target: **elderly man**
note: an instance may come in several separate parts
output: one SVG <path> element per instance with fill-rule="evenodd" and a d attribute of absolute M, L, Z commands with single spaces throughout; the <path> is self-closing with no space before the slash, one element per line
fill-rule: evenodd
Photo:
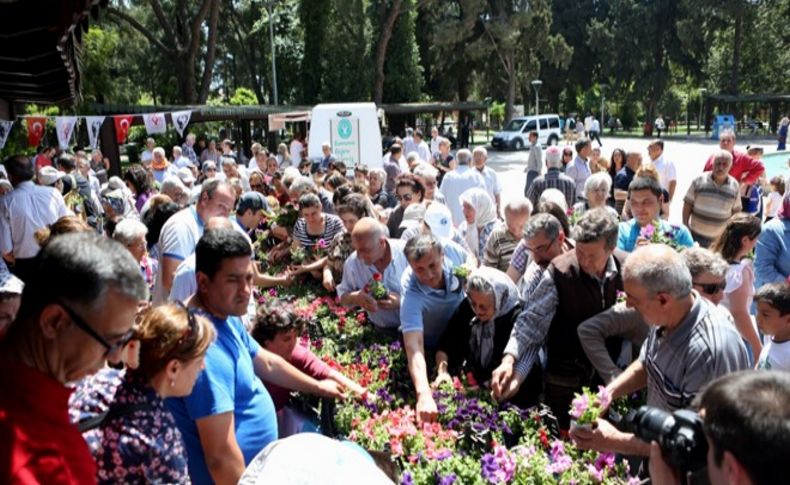
<path fill-rule="evenodd" d="M 515 248 L 511 262 L 506 273 L 519 286 L 522 300 L 527 300 L 542 276 L 543 271 L 547 268 L 550 262 L 559 255 L 572 251 L 575 247 L 573 240 L 566 236 L 561 223 L 555 216 L 547 213 L 539 213 L 529 219 L 523 231 L 523 238 Z"/>
<path fill-rule="evenodd" d="M 422 162 L 429 162 L 432 158 L 432 154 L 431 150 L 428 145 L 424 140 L 423 133 L 421 129 L 416 129 L 414 133 L 414 142 L 416 146 L 416 152 Z"/>
<path fill-rule="evenodd" d="M 562 162 L 562 152 L 557 146 L 551 146 L 546 151 L 546 164 L 547 170 L 546 174 L 536 177 L 530 186 L 526 195 L 534 207 L 538 207 L 540 198 L 545 189 L 554 188 L 562 192 L 565 197 L 566 203 L 566 207 L 572 207 L 576 200 L 577 195 L 576 188 L 576 184 L 574 180 L 561 172 Z"/>
<path fill-rule="evenodd" d="M 159 239 L 159 245 L 161 257 L 154 290 L 153 300 L 154 306 L 166 301 L 171 289 L 174 275 L 179 264 L 194 252 L 197 243 L 203 233 L 205 223 L 212 217 L 228 217 L 234 205 L 235 199 L 233 188 L 225 181 L 211 179 L 203 183 L 197 204 L 184 209 L 170 217 L 162 228 Z"/>
<path fill-rule="evenodd" d="M 689 228 L 695 241 L 702 247 L 708 247 L 711 243 L 723 230 L 727 222 L 732 215 L 741 211 L 741 201 L 738 181 L 729 174 L 732 163 L 732 154 L 725 150 L 721 150 L 715 154 L 713 165 L 713 171 L 704 173 L 693 180 L 684 198 L 683 213 L 683 224 Z"/>
<path fill-rule="evenodd" d="M 497 175 L 495 171 L 489 167 L 486 166 L 487 162 L 487 150 L 483 147 L 476 147 L 473 152 L 473 157 L 474 165 L 478 172 L 483 176 L 486 186 L 486 190 L 491 198 L 496 204 L 496 213 L 498 217 L 500 213 L 500 207 L 502 188 Z"/>
<path fill-rule="evenodd" d="M 68 400 L 72 390 L 67 385 L 101 369 L 108 360 L 118 362 L 121 350 L 130 339 L 139 301 L 147 299 L 147 289 L 137 263 L 120 243 L 89 233 L 59 235 L 49 243 L 37 260 L 23 292 L 21 308 L 0 347 L 3 370 L 0 374 L 0 462 L 0 483 L 96 483 L 96 466 L 84 439 L 68 418 Z"/>
<path fill-rule="evenodd" d="M 518 365 L 520 375 L 526 375 L 537 361 L 538 354 L 545 343 L 548 356 L 545 377 L 545 399 L 564 430 L 569 427 L 568 409 L 575 393 L 580 392 L 583 386 L 590 386 L 599 381 L 592 366 L 583 351 L 577 333 L 578 324 L 616 304 L 617 291 L 622 291 L 621 269 L 626 254 L 616 249 L 617 221 L 603 207 L 586 212 L 574 228 L 575 250 L 559 256 L 551 262 L 532 292 L 515 324 L 501 364 L 494 373 L 492 388 L 497 399 L 506 398 L 513 389 L 511 381 L 514 377 L 514 366 Z M 619 342 L 609 349 L 613 351 L 620 348 Z"/>
<path fill-rule="evenodd" d="M 435 201 L 446 205 L 446 200 L 443 194 L 437 188 L 437 179 L 439 171 L 434 167 L 425 162 L 420 162 L 413 168 L 412 172 L 414 176 L 424 188 L 423 202 Z"/>
<path fill-rule="evenodd" d="M 196 137 L 194 133 L 189 133 L 186 137 L 184 142 L 182 146 L 182 154 L 192 162 L 196 166 L 199 164 L 197 155 L 194 148 Z"/>
<path fill-rule="evenodd" d="M 508 270 L 513 253 L 523 236 L 524 228 L 532 212 L 532 204 L 528 199 L 521 197 L 510 201 L 504 207 L 505 223 L 497 226 L 490 235 L 483 256 L 483 265 L 496 268 L 503 272 Z"/>
<path fill-rule="evenodd" d="M 387 238 L 382 224 L 370 217 L 359 219 L 352 232 L 352 245 L 355 250 L 344 264 L 342 283 L 336 288 L 341 304 L 348 306 L 359 306 L 367 311 L 370 320 L 375 327 L 389 333 L 400 325 L 400 311 L 401 277 L 408 265 L 404 252 L 405 241 Z M 366 290 L 378 274 L 381 283 L 387 290 L 387 297 L 376 299 Z"/>
<path fill-rule="evenodd" d="M 322 157 L 319 166 L 319 168 L 326 171 L 333 165 L 336 159 L 331 150 L 331 146 L 329 142 L 324 142 L 322 145 Z"/>
<path fill-rule="evenodd" d="M 538 142 L 538 133 L 534 130 L 529 132 L 528 139 L 530 145 L 527 163 L 524 171 L 528 174 L 527 175 L 524 191 L 524 195 L 527 196 L 530 187 L 534 180 L 541 174 L 543 163 L 542 149 L 540 144 Z"/>
<path fill-rule="evenodd" d="M 630 196 L 630 204 L 633 218 L 619 223 L 619 229 L 617 247 L 623 251 L 632 252 L 637 245 L 648 243 L 650 239 L 644 232 L 648 226 L 652 226 L 654 231 L 673 234 L 673 239 L 678 246 L 689 247 L 693 246 L 693 241 L 688 229 L 684 226 L 674 227 L 667 221 L 659 217 L 659 213 L 661 205 L 662 189 L 658 181 L 650 177 L 636 177 L 629 186 Z"/>
<path fill-rule="evenodd" d="M 426 365 L 425 350 L 434 348 L 443 334 L 452 315 L 464 299 L 463 285 L 453 274 L 453 268 L 466 264 L 468 255 L 460 246 L 448 240 L 440 240 L 432 234 L 422 234 L 409 240 L 404 249 L 409 266 L 403 274 L 401 280 L 400 321 L 409 370 L 417 396 L 416 412 L 418 420 L 422 422 L 434 420 L 437 415 L 437 408 L 432 396 Z"/>
<path fill-rule="evenodd" d="M 60 192 L 52 188 L 35 185 L 32 180 L 35 174 L 34 166 L 29 158 L 21 155 L 8 157 L 3 163 L 14 190 L 0 199 L 0 256 L 13 256 L 12 272 L 24 281 L 31 275 L 34 259 L 40 248 L 34 236 L 35 232 L 39 229 L 53 223 L 63 216 L 71 215 Z"/>
<path fill-rule="evenodd" d="M 183 155 L 182 148 L 176 145 L 172 146 L 172 157 L 173 163 L 178 169 L 188 167 L 192 163 L 190 159 Z"/>
<path fill-rule="evenodd" d="M 456 155 L 457 167 L 447 172 L 443 178 L 441 184 L 440 189 L 445 198 L 452 215 L 453 223 L 456 227 L 464 221 L 463 209 L 460 199 L 461 194 L 471 188 L 479 188 L 486 189 L 486 184 L 485 180 L 478 170 L 469 166 L 472 161 L 472 153 L 467 149 L 460 149 Z"/>
<path fill-rule="evenodd" d="M 576 157 L 566 166 L 565 173 L 567 176 L 574 180 L 576 188 L 576 193 L 579 199 L 584 192 L 584 186 L 587 179 L 591 174 L 591 170 L 589 162 L 590 154 L 592 150 L 591 141 L 588 139 L 580 139 L 575 144 Z"/>
<path fill-rule="evenodd" d="M 722 132 L 719 137 L 719 146 L 721 150 L 730 152 L 732 161 L 729 171 L 729 175 L 733 177 L 741 186 L 754 184 L 765 171 L 765 167 L 761 161 L 735 149 L 735 145 L 736 137 L 734 132 L 728 130 Z M 715 171 L 715 163 L 718 156 L 716 152 L 707 159 L 703 172 Z"/>
<path fill-rule="evenodd" d="M 626 304 L 639 312 L 650 328 L 638 360 L 632 364 L 607 387 L 614 399 L 647 387 L 647 404 L 669 412 L 688 407 L 705 386 L 717 377 L 749 367 L 749 361 L 743 341 L 735 327 L 729 314 L 718 309 L 692 289 L 692 278 L 681 256 L 665 245 L 648 245 L 639 248 L 629 257 L 623 269 L 623 283 L 627 297 Z M 600 418 L 595 430 L 574 429 L 572 435 L 579 447 L 630 455 L 649 456 L 650 445 L 637 439 L 633 434 L 621 432 Z"/>
<path fill-rule="evenodd" d="M 153 151 L 155 147 L 155 140 L 150 137 L 146 139 L 145 145 L 145 149 L 142 153 L 140 158 L 141 162 L 148 162 L 153 160 Z"/>

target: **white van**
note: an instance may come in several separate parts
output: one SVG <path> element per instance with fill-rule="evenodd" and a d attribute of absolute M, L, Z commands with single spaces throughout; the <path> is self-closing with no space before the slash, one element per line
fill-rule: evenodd
<path fill-rule="evenodd" d="M 544 146 L 557 144 L 562 135 L 560 125 L 560 117 L 556 114 L 547 114 L 543 115 L 518 117 L 512 119 L 502 131 L 495 133 L 490 145 L 495 149 L 506 150 L 511 149 L 516 150 L 520 150 L 529 145 L 528 135 L 530 131 L 536 131 L 538 134 L 538 143 Z"/>
<path fill-rule="evenodd" d="M 363 164 L 370 168 L 382 168 L 382 144 L 380 128 L 376 105 L 372 103 L 339 103 L 337 104 L 319 104 L 313 108 L 311 115 L 308 151 L 308 158 L 312 160 L 319 160 L 323 158 L 322 147 L 323 143 L 329 142 L 335 157 L 345 163 L 349 170 L 358 164 Z"/>

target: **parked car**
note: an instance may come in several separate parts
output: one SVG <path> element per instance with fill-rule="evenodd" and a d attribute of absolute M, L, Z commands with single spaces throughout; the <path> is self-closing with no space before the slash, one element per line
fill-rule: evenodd
<path fill-rule="evenodd" d="M 515 150 L 520 150 L 525 147 L 529 146 L 528 135 L 530 131 L 536 131 L 538 134 L 538 143 L 544 146 L 557 144 L 562 135 L 561 128 L 560 119 L 557 114 L 543 114 L 545 115 L 518 117 L 512 119 L 502 131 L 495 133 L 490 145 L 495 149 L 506 150 L 510 149 Z"/>

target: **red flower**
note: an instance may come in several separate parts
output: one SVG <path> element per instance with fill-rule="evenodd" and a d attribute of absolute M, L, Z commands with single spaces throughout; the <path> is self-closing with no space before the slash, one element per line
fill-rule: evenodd
<path fill-rule="evenodd" d="M 376 281 L 382 281 L 382 275 L 379 273 L 375 273 L 373 276 L 373 280 Z"/>
<path fill-rule="evenodd" d="M 545 429 L 541 428 L 540 430 L 539 428 L 539 436 L 540 442 L 545 448 L 549 448 L 550 447 L 550 443 L 546 432 Z"/>

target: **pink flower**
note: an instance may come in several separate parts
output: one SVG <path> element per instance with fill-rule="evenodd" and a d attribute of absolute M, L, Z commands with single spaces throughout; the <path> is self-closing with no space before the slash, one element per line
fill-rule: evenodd
<path fill-rule="evenodd" d="M 655 227 L 651 224 L 647 224 L 646 226 L 642 228 L 640 232 L 640 236 L 645 238 L 646 239 L 651 239 L 653 236 L 655 232 Z"/>
<path fill-rule="evenodd" d="M 570 412 L 569 410 L 569 415 L 575 419 L 579 419 L 589 407 L 589 400 L 586 394 L 582 394 L 574 398 L 572 402 L 572 408 Z"/>
<path fill-rule="evenodd" d="M 598 399 L 600 407 L 604 409 L 608 408 L 611 403 L 612 399 L 611 395 L 607 389 L 603 386 L 598 386 Z"/>

